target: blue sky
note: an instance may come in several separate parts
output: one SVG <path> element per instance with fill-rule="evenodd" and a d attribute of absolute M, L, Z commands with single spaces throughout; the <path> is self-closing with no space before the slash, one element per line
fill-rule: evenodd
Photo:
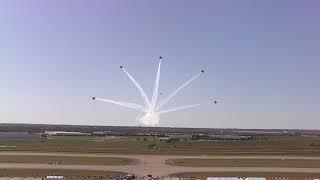
<path fill-rule="evenodd" d="M 206 68 L 206 74 L 192 83 L 170 102 L 167 107 L 187 104 L 202 103 L 200 107 L 184 111 L 175 112 L 161 116 L 160 126 L 231 128 L 296 128 L 319 129 L 320 125 L 320 59 L 320 2 L 315 0 L 301 1 L 293 0 L 269 1 L 203 0 L 199 1 L 177 0 L 150 1 L 146 0 L 129 1 L 121 0 L 102 0 L 88 1 L 78 0 L 60 1 L 50 0 L 46 1 L 36 0 L 23 1 L 11 0 L 2 0 L 0 4 L 0 122 L 105 125 L 138 125 L 136 118 L 138 112 L 104 103 L 93 103 L 90 98 L 94 95 L 117 100 L 143 103 L 136 89 L 119 68 L 120 65 L 125 65 L 127 69 L 141 84 L 151 96 L 157 65 L 157 56 L 165 56 L 161 78 L 160 89 L 164 97 L 202 68 Z M 215 105 L 209 104 L 209 97 L 218 97 L 221 103 Z"/>

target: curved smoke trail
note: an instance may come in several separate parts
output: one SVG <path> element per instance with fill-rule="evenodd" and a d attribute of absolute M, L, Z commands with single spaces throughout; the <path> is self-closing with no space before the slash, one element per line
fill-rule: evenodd
<path fill-rule="evenodd" d="M 168 97 L 164 99 L 164 100 L 160 102 L 156 109 L 157 110 L 158 110 L 170 100 L 180 91 L 195 79 L 203 73 L 204 72 L 201 72 L 195 75 L 189 80 L 182 85 L 169 95 L 168 96 Z"/>
<path fill-rule="evenodd" d="M 159 85 L 160 79 L 160 74 L 161 64 L 161 60 L 160 58 L 159 62 L 157 74 L 155 83 L 153 93 L 151 102 L 151 106 L 150 109 L 153 110 L 154 110 L 158 96 Z"/>
<path fill-rule="evenodd" d="M 198 106 L 201 104 L 195 104 L 193 105 L 188 105 L 174 108 L 158 112 L 159 114 L 163 114 L 175 111 L 186 109 Z"/>
<path fill-rule="evenodd" d="M 142 112 L 146 112 L 145 108 L 140 105 L 134 103 L 124 102 L 116 101 L 107 99 L 95 98 L 97 100 L 110 103 L 121 106 L 137 110 Z"/>
<path fill-rule="evenodd" d="M 147 98 L 146 94 L 138 82 L 126 71 L 124 67 L 121 67 L 121 68 L 124 72 L 134 84 L 137 88 L 139 91 L 142 98 L 144 102 L 147 107 L 150 107 L 150 103 L 148 97 Z"/>

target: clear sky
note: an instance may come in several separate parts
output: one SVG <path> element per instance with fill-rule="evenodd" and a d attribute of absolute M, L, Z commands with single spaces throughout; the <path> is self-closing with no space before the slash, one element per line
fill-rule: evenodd
<path fill-rule="evenodd" d="M 27 0 L 0 0 L 0 122 L 24 123 L 76 124 L 99 125 L 139 125 L 136 121 L 137 112 L 105 103 L 92 102 L 91 95 L 123 101 L 143 103 L 136 89 L 119 68 L 119 65 L 125 65 L 127 69 L 141 84 L 151 96 L 157 65 L 156 58 L 160 55 L 165 57 L 161 77 L 160 90 L 164 97 L 202 68 L 206 68 L 206 74 L 195 81 L 171 101 L 167 107 L 179 105 L 201 103 L 201 106 L 193 109 L 166 114 L 161 117 L 160 126 L 228 128 L 297 128 L 320 129 L 320 2 L 316 0 L 220 0 L 157 0 L 85 0 Z M 218 97 L 221 102 L 215 105 L 209 103 L 209 97 Z"/>

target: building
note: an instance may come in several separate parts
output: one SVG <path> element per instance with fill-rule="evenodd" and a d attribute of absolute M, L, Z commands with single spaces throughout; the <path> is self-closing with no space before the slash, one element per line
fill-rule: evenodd
<path fill-rule="evenodd" d="M 169 135 L 168 139 L 171 140 L 189 140 L 193 138 L 193 135 L 191 134 L 173 134 Z"/>
<path fill-rule="evenodd" d="M 209 138 L 211 140 L 248 140 L 253 138 L 250 136 L 244 136 L 228 135 L 210 135 Z"/>
<path fill-rule="evenodd" d="M 72 132 L 56 131 L 45 131 L 44 134 L 46 136 L 90 136 L 90 134 L 88 133 L 76 132 Z"/>

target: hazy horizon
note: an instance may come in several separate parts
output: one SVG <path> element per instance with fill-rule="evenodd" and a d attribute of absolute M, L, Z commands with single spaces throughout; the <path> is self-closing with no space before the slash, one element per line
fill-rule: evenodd
<path fill-rule="evenodd" d="M 136 119 L 138 113 L 132 110 L 100 102 L 92 102 L 92 96 L 143 104 L 138 92 L 118 66 L 124 65 L 143 87 L 150 99 L 156 73 L 158 56 L 164 56 L 160 82 L 160 90 L 163 98 L 204 67 L 206 74 L 196 80 L 177 95 L 166 107 L 200 103 L 202 105 L 188 110 L 169 113 L 161 116 L 160 126 L 175 127 L 225 128 L 294 129 L 320 129 L 320 69 L 320 2 L 315 0 L 305 1 L 300 0 L 266 1 L 213 1 L 209 0 L 197 1 L 180 0 L 172 1 L 168 0 L 158 1 L 141 0 L 133 1 L 104 0 L 88 1 L 82 0 L 54 1 L 28 0 L 30 1 L 4 0 L 0 2 L 0 95 L 0 123 L 70 124 L 89 125 L 138 126 Z M 209 104 L 209 97 L 218 98 L 219 104 Z"/>
<path fill-rule="evenodd" d="M 301 128 L 303 129 L 295 128 L 238 128 L 228 127 L 224 128 L 206 127 L 187 127 L 189 126 L 184 127 L 180 126 L 181 127 L 165 126 L 147 126 L 129 125 L 92 125 L 74 124 L 44 124 L 26 123 L 0 123 L 1 124 L 5 124 L 10 125 L 14 124 L 17 125 L 39 125 L 58 126 L 84 126 L 105 127 L 130 127 L 149 128 L 178 128 L 197 129 L 224 129 L 229 130 L 233 129 L 244 130 L 282 130 L 297 130 L 316 131 L 320 131 L 320 129 L 307 129 Z"/>

